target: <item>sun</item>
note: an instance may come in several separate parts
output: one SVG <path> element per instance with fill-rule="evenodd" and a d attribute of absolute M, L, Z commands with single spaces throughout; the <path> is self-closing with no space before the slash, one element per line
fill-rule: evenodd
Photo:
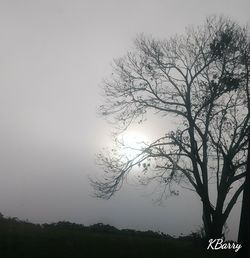
<path fill-rule="evenodd" d="M 118 140 L 121 144 L 121 152 L 127 156 L 127 157 L 132 158 L 139 154 L 142 149 L 146 147 L 149 142 L 149 136 L 139 131 L 133 130 L 134 131 L 129 131 L 125 132 L 120 135 L 119 134 Z"/>

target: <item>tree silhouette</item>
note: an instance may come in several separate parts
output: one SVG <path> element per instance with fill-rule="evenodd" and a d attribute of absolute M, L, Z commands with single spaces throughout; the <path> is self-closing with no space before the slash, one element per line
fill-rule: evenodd
<path fill-rule="evenodd" d="M 104 83 L 105 103 L 100 109 L 101 114 L 108 117 L 117 125 L 120 130 L 126 130 L 132 122 L 143 122 L 148 112 L 153 112 L 164 120 L 167 115 L 173 117 L 178 125 L 176 130 L 168 132 L 153 142 L 140 144 L 134 157 L 129 157 L 115 148 L 109 153 L 98 155 L 98 161 L 105 171 L 103 178 L 99 180 L 92 180 L 92 184 L 95 189 L 96 196 L 102 198 L 109 198 L 121 188 L 125 178 L 137 168 L 141 170 L 140 182 L 147 183 L 152 181 L 156 182 L 161 190 L 161 197 L 179 194 L 174 185 L 179 184 L 191 187 L 200 197 L 203 207 L 203 219 L 206 236 L 214 238 L 220 237 L 225 223 L 234 205 L 243 189 L 243 183 L 246 172 L 249 125 L 249 117 L 246 87 L 248 87 L 249 65 L 244 64 L 244 54 L 249 55 L 249 31 L 229 19 L 222 17 L 209 17 L 203 25 L 197 28 L 189 28 L 184 35 L 171 38 L 167 40 L 157 40 L 141 36 L 135 42 L 135 52 L 129 52 L 125 57 L 115 60 L 114 71 L 110 80 Z M 129 147 L 118 141 L 118 148 Z"/>

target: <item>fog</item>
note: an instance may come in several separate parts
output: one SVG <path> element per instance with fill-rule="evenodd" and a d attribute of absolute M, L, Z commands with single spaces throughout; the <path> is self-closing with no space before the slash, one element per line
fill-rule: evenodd
<path fill-rule="evenodd" d="M 159 38 L 166 38 L 174 34 L 183 33 L 187 25 L 197 25 L 202 23 L 206 16 L 213 14 L 224 14 L 243 24 L 249 21 L 250 2 L 246 0 L 232 1 L 227 0 L 221 1 L 182 0 L 176 1 L 161 0 L 153 1 L 119 1 L 115 0 L 99 1 L 73 1 L 57 0 L 33 1 L 1 0 L 0 5 L 0 87 L 1 91 L 0 102 L 0 212 L 7 216 L 12 216 L 38 223 L 66 220 L 87 225 L 99 222 L 108 223 L 119 228 L 126 228 L 159 230 L 172 235 L 187 234 L 201 226 L 201 203 L 196 194 L 186 190 L 181 192 L 179 196 L 168 199 L 162 206 L 156 205 L 149 190 L 139 186 L 127 185 L 111 199 L 107 201 L 93 198 L 93 191 L 88 180 L 88 176 L 100 174 L 101 170 L 95 163 L 95 154 L 104 147 L 110 145 L 112 128 L 107 122 L 97 115 L 97 109 L 103 100 L 101 96 L 102 79 L 110 77 L 112 59 L 125 55 L 133 46 L 133 41 L 140 32 Z M 172 126 L 168 120 L 156 120 L 152 124 L 149 119 L 145 127 L 136 127 L 151 137 L 157 133 L 164 132 Z M 230 230 L 229 237 L 236 238 L 239 217 L 240 201 L 235 207 L 229 221 Z"/>

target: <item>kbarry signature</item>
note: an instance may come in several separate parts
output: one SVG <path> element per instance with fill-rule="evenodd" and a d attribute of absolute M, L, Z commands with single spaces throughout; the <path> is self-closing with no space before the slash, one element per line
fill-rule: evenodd
<path fill-rule="evenodd" d="M 207 249 L 215 250 L 224 249 L 234 249 L 236 253 L 237 252 L 238 252 L 241 247 L 242 249 L 242 245 L 238 243 L 234 242 L 223 242 L 225 241 L 221 238 L 222 239 L 210 239 L 209 242 Z"/>

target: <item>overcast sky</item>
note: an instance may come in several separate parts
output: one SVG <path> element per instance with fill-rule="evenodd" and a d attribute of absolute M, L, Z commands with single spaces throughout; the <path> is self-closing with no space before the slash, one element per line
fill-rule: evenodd
<path fill-rule="evenodd" d="M 202 23 L 207 15 L 224 13 L 244 25 L 249 20 L 250 0 L 203 0 L 151 0 L 120 1 L 116 0 L 97 1 L 91 0 L 39 0 L 0 0 L 0 172 L 0 212 L 7 216 L 14 216 L 34 222 L 52 222 L 60 220 L 67 220 L 88 225 L 99 222 L 108 223 L 120 228 L 151 229 L 171 234 L 189 233 L 201 226 L 201 204 L 199 198 L 187 191 L 166 201 L 164 206 L 157 206 L 152 201 L 153 197 L 140 187 L 125 186 L 115 197 L 108 201 L 93 199 L 92 192 L 87 176 L 96 174 L 100 169 L 96 167 L 94 157 L 96 152 L 110 143 L 109 135 L 112 129 L 104 120 L 97 116 L 97 108 L 102 102 L 100 94 L 103 79 L 110 75 L 112 59 L 125 55 L 127 51 L 133 49 L 133 42 L 137 34 L 143 33 L 159 38 L 166 38 L 176 33 L 183 33 L 187 25 L 197 25 Z M 236 237 L 239 204 L 230 218 L 231 231 L 229 236 Z M 152 135 L 154 131 L 165 130 L 162 125 L 154 123 L 147 127 L 146 134 Z"/>

